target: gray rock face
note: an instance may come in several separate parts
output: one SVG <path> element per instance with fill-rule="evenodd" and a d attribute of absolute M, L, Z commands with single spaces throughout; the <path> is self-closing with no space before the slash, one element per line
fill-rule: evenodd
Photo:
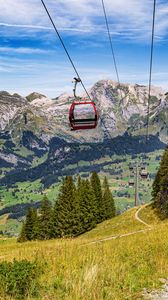
<path fill-rule="evenodd" d="M 168 300 L 168 280 L 163 278 L 159 280 L 162 283 L 164 283 L 161 289 L 162 290 L 156 290 L 152 291 L 145 289 L 144 290 L 144 294 L 143 292 L 144 299 L 149 300 Z"/>
<path fill-rule="evenodd" d="M 52 137 L 57 136 L 69 141 L 76 141 L 80 143 L 85 142 L 95 142 L 102 141 L 106 136 L 114 137 L 122 135 L 127 131 L 134 135 L 145 134 L 146 130 L 146 120 L 148 105 L 148 87 L 140 85 L 120 84 L 110 80 L 103 80 L 96 83 L 89 92 L 91 96 L 95 101 L 101 118 L 96 129 L 92 130 L 87 130 L 84 135 L 82 131 L 71 131 L 69 125 L 68 114 L 70 105 L 74 99 L 66 94 L 64 94 L 52 100 L 43 95 L 37 93 L 33 93 L 24 98 L 16 94 L 12 95 L 6 92 L 0 92 L 0 131 L 9 131 L 14 141 L 19 141 L 24 131 L 31 131 L 47 143 Z M 152 87 L 151 91 L 150 110 L 150 121 L 149 132 L 153 134 L 159 134 L 162 141 L 167 142 L 168 118 L 168 102 L 164 91 L 160 88 L 156 87 Z"/>
<path fill-rule="evenodd" d="M 11 121 L 12 122 L 22 109 L 26 107 L 27 106 L 27 102 L 26 99 L 23 98 L 18 95 L 14 94 L 15 95 L 11 95 L 8 93 L 3 91 L 1 92 L 0 93 L 0 131 L 2 131 L 6 129 L 9 125 Z"/>
<path fill-rule="evenodd" d="M 11 153 L 5 154 L 7 153 L 0 152 L 0 159 L 2 159 L 7 162 L 12 164 L 12 165 L 16 167 L 18 164 L 19 163 L 27 164 L 27 161 L 19 157 L 18 156 Z"/>
<path fill-rule="evenodd" d="M 147 113 L 148 105 L 148 87 L 135 84 L 136 85 L 125 84 L 117 85 L 119 84 L 110 80 L 106 81 L 102 80 L 95 84 L 91 91 L 93 98 L 98 99 L 98 105 L 103 119 L 106 127 L 112 135 L 112 136 L 116 136 L 122 134 L 127 130 L 130 125 L 134 128 L 131 129 L 138 130 L 144 127 L 146 122 Z M 160 88 L 156 87 L 151 87 L 150 113 L 150 122 L 152 125 L 152 120 L 163 110 L 168 107 L 164 91 Z"/>

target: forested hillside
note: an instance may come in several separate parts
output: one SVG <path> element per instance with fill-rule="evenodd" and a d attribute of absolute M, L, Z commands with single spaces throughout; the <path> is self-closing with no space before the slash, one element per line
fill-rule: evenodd
<path fill-rule="evenodd" d="M 153 207 L 156 208 L 156 209 L 159 214 L 161 218 L 167 218 L 168 216 L 168 147 L 167 147 L 162 157 L 161 163 L 155 178 L 153 185 L 153 189 L 152 193 L 153 199 Z"/>

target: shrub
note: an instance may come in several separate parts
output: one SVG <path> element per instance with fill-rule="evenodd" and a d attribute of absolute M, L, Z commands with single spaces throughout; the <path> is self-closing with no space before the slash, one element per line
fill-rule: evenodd
<path fill-rule="evenodd" d="M 42 267 L 35 261 L 31 262 L 25 259 L 20 261 L 15 260 L 12 262 L 7 262 L 5 261 L 0 263 L 0 295 L 3 295 L 3 299 L 8 296 L 14 297 L 16 299 L 25 299 L 29 294 L 29 296 L 33 296 L 38 294 L 39 286 L 38 279 L 40 275 L 42 272 Z"/>

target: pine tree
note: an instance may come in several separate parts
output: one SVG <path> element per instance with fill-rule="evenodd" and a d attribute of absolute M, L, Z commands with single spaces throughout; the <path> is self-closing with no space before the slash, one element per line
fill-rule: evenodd
<path fill-rule="evenodd" d="M 167 205 L 168 201 L 168 197 L 166 196 L 168 183 L 168 147 L 167 147 L 163 155 L 158 172 L 157 172 L 153 185 L 152 198 L 153 196 L 153 207 L 156 208 L 157 208 L 158 212 L 165 216 L 168 215 L 168 213 L 166 213 L 166 209 L 168 212 Z"/>
<path fill-rule="evenodd" d="M 116 212 L 114 201 L 111 191 L 110 192 L 108 181 L 106 177 L 104 178 L 103 187 L 103 201 L 105 209 L 105 219 L 109 219 L 115 216 Z"/>
<path fill-rule="evenodd" d="M 19 241 L 29 241 L 33 240 L 37 238 L 38 224 L 37 226 L 38 222 L 37 213 L 36 209 L 32 208 L 29 208 L 27 213 L 25 222 L 23 224 L 20 236 L 18 240 Z"/>
<path fill-rule="evenodd" d="M 52 229 L 53 231 L 52 224 L 52 208 L 51 204 L 46 195 L 45 195 L 42 201 L 41 206 L 39 212 L 39 233 L 38 235 L 39 239 L 43 240 L 50 239 L 52 236 Z"/>
<path fill-rule="evenodd" d="M 157 194 L 160 190 L 160 185 L 162 180 L 165 175 L 167 175 L 168 171 L 168 145 L 162 157 L 162 158 L 159 169 L 156 175 L 153 185 L 153 190 L 152 195 L 154 199 L 157 195 Z"/>
<path fill-rule="evenodd" d="M 90 230 L 96 226 L 95 209 L 95 196 L 89 180 L 78 180 L 78 183 L 77 188 L 80 205 L 79 213 L 80 217 L 80 233 L 83 233 Z"/>
<path fill-rule="evenodd" d="M 155 198 L 154 203 L 154 208 L 156 208 L 161 218 L 167 218 L 168 216 L 168 173 L 167 175 L 163 177 L 162 181 L 160 181 L 160 189 Z"/>
<path fill-rule="evenodd" d="M 19 242 L 26 242 L 27 240 L 25 229 L 25 222 L 23 222 L 21 231 L 19 236 L 17 240 Z"/>
<path fill-rule="evenodd" d="M 82 180 L 80 174 L 77 179 L 77 194 L 80 190 Z"/>
<path fill-rule="evenodd" d="M 99 223 L 105 220 L 105 209 L 103 201 L 102 192 L 102 190 L 100 180 L 98 174 L 95 172 L 93 172 L 90 179 L 91 185 L 94 192 L 95 198 L 95 210 L 96 222 Z"/>
<path fill-rule="evenodd" d="M 79 198 L 77 197 L 77 193 L 76 189 L 72 176 L 67 176 L 63 181 L 62 186 L 61 186 L 59 195 L 54 207 L 53 218 L 54 233 L 54 237 L 70 237 L 78 235 L 80 233 L 79 206 Z"/>

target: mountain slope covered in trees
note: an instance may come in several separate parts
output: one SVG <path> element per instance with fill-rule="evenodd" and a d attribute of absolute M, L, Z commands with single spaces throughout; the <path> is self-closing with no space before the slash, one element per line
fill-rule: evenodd
<path fill-rule="evenodd" d="M 39 211 L 32 207 L 29 208 L 27 213 L 25 222 L 23 224 L 22 229 L 18 241 L 21 242 L 33 240 L 44 240 L 53 238 L 70 237 L 74 237 L 92 229 L 98 224 L 115 216 L 116 212 L 114 201 L 113 197 L 109 188 L 108 182 L 105 176 L 103 186 L 101 186 L 100 179 L 96 172 L 93 172 L 89 181 L 88 179 L 84 180 L 79 177 L 76 185 L 71 176 L 66 176 L 63 180 L 58 197 L 55 202 L 54 206 L 52 207 L 50 202 L 45 195 Z"/>
<path fill-rule="evenodd" d="M 153 199 L 153 206 L 159 213 L 162 218 L 168 217 L 168 146 L 165 150 L 164 154 L 163 154 L 159 169 L 156 175 L 153 185 L 153 189 L 152 193 Z"/>

